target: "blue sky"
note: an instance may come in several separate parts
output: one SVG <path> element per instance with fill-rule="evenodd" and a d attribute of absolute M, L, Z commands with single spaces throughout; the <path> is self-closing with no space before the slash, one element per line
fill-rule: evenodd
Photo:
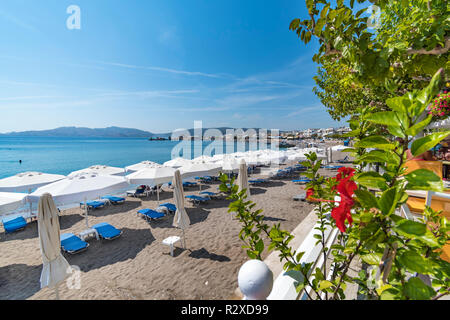
<path fill-rule="evenodd" d="M 317 66 L 312 62 L 312 57 L 318 46 L 316 42 L 304 45 L 288 27 L 293 18 L 307 18 L 305 1 L 281 0 L 274 1 L 230 0 L 215 1 L 209 0 L 44 0 L 7 0 L 0 4 L 0 132 L 49 129 L 64 126 L 106 127 L 111 126 L 131 127 L 154 132 L 166 132 L 178 128 L 192 128 L 194 120 L 202 120 L 204 127 L 230 126 L 235 127 L 259 127 L 285 130 L 344 125 L 346 123 L 333 121 L 312 91 Z M 70 30 L 65 26 L 69 14 L 65 12 L 69 5 L 78 5 L 81 10 L 81 30 Z"/>

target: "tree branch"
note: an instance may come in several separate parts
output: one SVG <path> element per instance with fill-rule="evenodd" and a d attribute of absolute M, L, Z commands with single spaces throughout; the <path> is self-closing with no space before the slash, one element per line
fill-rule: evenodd
<path fill-rule="evenodd" d="M 412 54 L 431 55 L 439 55 L 447 53 L 450 49 L 450 37 L 446 37 L 445 42 L 445 46 L 443 47 L 439 46 L 431 50 L 421 49 L 414 49 L 410 48 L 406 50 L 407 54 Z"/>

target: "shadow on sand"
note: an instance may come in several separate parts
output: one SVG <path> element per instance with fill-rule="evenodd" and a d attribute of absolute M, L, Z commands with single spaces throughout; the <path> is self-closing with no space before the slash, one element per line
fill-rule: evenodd
<path fill-rule="evenodd" d="M 189 258 L 190 257 L 198 259 L 207 259 L 215 261 L 224 262 L 230 261 L 232 260 L 228 257 L 223 255 L 219 255 L 212 253 L 208 252 L 205 248 L 201 248 L 193 251 L 189 254 Z"/>
<path fill-rule="evenodd" d="M 65 254 L 67 261 L 72 265 L 78 266 L 82 271 L 86 272 L 119 262 L 135 258 L 139 252 L 156 240 L 149 229 L 141 229 L 139 230 L 124 228 L 121 237 L 110 241 L 106 240 L 96 240 L 95 238 L 89 241 L 90 245 L 86 251 L 73 255 Z M 134 244 L 129 246 L 127 250 L 123 250 L 124 241 Z"/>

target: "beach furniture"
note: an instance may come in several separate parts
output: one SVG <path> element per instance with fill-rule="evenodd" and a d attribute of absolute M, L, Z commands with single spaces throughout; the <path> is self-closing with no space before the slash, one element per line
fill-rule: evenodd
<path fill-rule="evenodd" d="M 108 240 L 112 240 L 117 238 L 122 235 L 122 231 L 116 228 L 110 224 L 105 222 L 92 226 L 92 229 L 95 229 L 100 237 L 100 238 Z"/>
<path fill-rule="evenodd" d="M 202 197 L 216 197 L 220 194 L 214 192 L 206 191 L 201 191 L 203 192 L 199 192 L 199 195 Z"/>
<path fill-rule="evenodd" d="M 295 195 L 293 198 L 294 201 L 305 201 L 306 199 L 306 192 L 302 192 L 302 193 Z"/>
<path fill-rule="evenodd" d="M 324 169 L 335 170 L 339 170 L 337 169 L 341 168 L 345 166 L 340 166 L 326 165 L 328 166 L 324 166 Z"/>
<path fill-rule="evenodd" d="M 204 197 L 193 195 L 189 195 L 184 197 L 195 204 L 199 204 L 208 202 L 211 199 L 208 197 Z"/>
<path fill-rule="evenodd" d="M 136 212 L 139 214 L 140 214 L 148 220 L 158 220 L 166 216 L 162 213 L 151 209 L 142 209 Z"/>
<path fill-rule="evenodd" d="M 177 209 L 175 204 L 169 203 L 162 203 L 164 204 L 160 204 L 159 207 L 161 207 L 166 208 L 169 213 L 175 213 Z"/>
<path fill-rule="evenodd" d="M 138 197 L 147 196 L 147 194 L 146 189 L 142 188 L 137 188 L 139 189 L 128 191 L 126 192 L 127 196 Z"/>
<path fill-rule="evenodd" d="M 70 254 L 75 254 L 85 250 L 88 248 L 89 244 L 74 234 L 70 233 L 65 233 L 60 236 L 62 250 Z"/>
<path fill-rule="evenodd" d="M 96 200 L 94 201 L 90 201 L 86 202 L 87 209 L 96 209 L 104 207 L 106 203 L 103 201 Z M 86 203 L 82 203 L 84 202 L 80 203 L 80 207 L 83 207 L 85 204 Z"/>
<path fill-rule="evenodd" d="M 296 180 L 292 180 L 292 182 L 300 184 L 305 184 L 309 182 L 311 182 L 311 180 L 309 179 L 294 179 Z"/>
<path fill-rule="evenodd" d="M 105 196 L 101 198 L 104 199 L 105 199 L 109 201 L 110 203 L 115 204 L 121 204 L 125 202 L 125 198 L 113 196 Z"/>
<path fill-rule="evenodd" d="M 26 220 L 21 216 L 17 217 L 11 218 L 4 218 L 2 221 L 3 226 L 5 231 L 5 233 L 10 233 L 15 232 L 21 230 L 25 228 L 27 224 Z"/>
<path fill-rule="evenodd" d="M 90 228 L 85 230 L 81 232 L 80 231 L 79 237 L 84 241 L 90 237 L 95 237 L 98 241 L 99 239 L 99 235 L 96 229 L 92 228 Z"/>
<path fill-rule="evenodd" d="M 253 185 L 258 184 L 266 183 L 268 181 L 264 179 L 249 179 L 248 182 Z"/>
<path fill-rule="evenodd" d="M 197 186 L 197 183 L 194 182 L 190 182 L 186 181 L 188 182 L 183 182 L 183 187 L 190 187 Z"/>
<path fill-rule="evenodd" d="M 181 240 L 182 239 L 178 236 L 172 236 L 167 238 L 162 241 L 163 244 L 169 246 L 170 248 L 170 254 L 173 258 L 173 253 L 174 245 L 175 243 Z"/>

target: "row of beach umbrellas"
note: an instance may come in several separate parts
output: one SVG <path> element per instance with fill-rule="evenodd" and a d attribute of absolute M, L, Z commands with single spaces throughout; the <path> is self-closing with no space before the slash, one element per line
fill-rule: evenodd
<path fill-rule="evenodd" d="M 305 159 L 305 153 L 319 150 L 315 148 L 304 149 L 292 148 L 286 151 L 266 150 L 239 152 L 228 154 L 219 154 L 212 156 L 203 155 L 193 159 L 176 158 L 161 164 L 150 161 L 145 161 L 123 168 L 101 165 L 97 165 L 73 172 L 67 176 L 35 172 L 29 172 L 21 173 L 11 177 L 0 179 L 0 214 L 6 214 L 24 206 L 29 202 L 31 208 L 31 203 L 37 203 L 40 196 L 45 193 L 51 193 L 58 205 L 67 205 L 76 204 L 90 200 L 96 199 L 106 194 L 117 193 L 125 190 L 129 184 L 138 185 L 142 184 L 156 186 L 171 182 L 176 169 L 180 169 L 180 175 L 183 180 L 188 180 L 199 176 L 216 175 L 221 171 L 227 173 L 238 171 L 242 160 L 249 166 L 266 165 L 273 163 L 282 163 L 286 161 L 299 161 Z"/>

